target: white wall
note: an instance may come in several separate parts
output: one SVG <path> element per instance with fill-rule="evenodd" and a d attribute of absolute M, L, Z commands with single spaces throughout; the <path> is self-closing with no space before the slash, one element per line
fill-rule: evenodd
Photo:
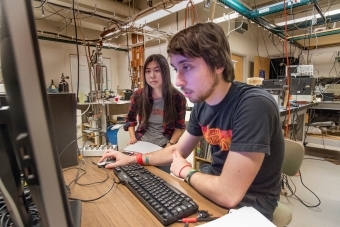
<path fill-rule="evenodd" d="M 52 78 L 56 85 L 61 81 L 61 75 L 63 72 L 65 76 L 69 76 L 71 79 L 70 55 L 74 55 L 77 53 L 75 44 L 69 44 L 49 41 L 43 40 L 39 40 L 39 44 L 43 66 L 45 77 L 46 88 L 50 85 Z M 111 85 L 112 89 L 116 91 L 117 85 L 119 85 L 118 76 L 120 74 L 120 70 L 125 69 L 125 67 L 117 61 L 119 55 L 121 52 L 125 60 L 127 52 L 105 49 L 102 50 L 103 57 L 111 59 L 111 69 L 112 81 Z M 85 51 L 84 47 L 79 45 L 79 55 L 85 55 Z M 70 79 L 66 81 L 70 84 L 72 83 Z M 94 50 L 93 46 L 90 51 Z"/>

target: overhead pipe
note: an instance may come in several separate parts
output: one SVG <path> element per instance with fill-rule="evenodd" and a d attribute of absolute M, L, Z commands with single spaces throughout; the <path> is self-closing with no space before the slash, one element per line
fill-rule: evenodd
<path fill-rule="evenodd" d="M 284 5 L 284 2 L 281 2 L 266 6 L 258 9 L 252 10 L 252 16 L 253 14 L 254 18 L 257 18 L 265 16 L 279 12 L 281 12 L 285 9 L 284 8 L 288 9 L 289 8 L 294 8 L 310 4 L 318 4 L 316 3 L 320 1 L 318 0 L 300 0 L 296 2 L 293 0 L 294 3 L 292 5 L 292 1 L 286 1 L 286 5 Z"/>
<path fill-rule="evenodd" d="M 321 31 L 316 33 L 312 33 L 307 35 L 299 35 L 287 38 L 290 41 L 297 41 L 299 40 L 312 38 L 325 36 L 337 34 L 340 34 L 340 29 L 331 29 L 329 30 Z"/>
<path fill-rule="evenodd" d="M 298 26 L 295 24 L 291 24 L 287 25 L 287 29 L 290 31 L 299 29 L 303 29 L 311 26 L 311 20 L 305 20 L 307 21 L 300 22 L 299 21 Z M 338 14 L 334 14 L 336 15 L 331 15 L 326 17 L 326 20 L 329 20 L 329 22 L 339 22 L 340 20 L 340 15 Z M 323 25 L 324 23 L 323 19 L 321 18 L 317 18 L 316 23 L 313 25 L 316 26 Z M 279 27 L 275 27 L 275 30 L 282 30 L 285 28 L 282 26 L 277 26 Z"/>

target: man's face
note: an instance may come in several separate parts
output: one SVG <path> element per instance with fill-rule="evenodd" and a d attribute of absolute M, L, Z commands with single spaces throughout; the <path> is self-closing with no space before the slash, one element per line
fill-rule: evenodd
<path fill-rule="evenodd" d="M 184 94 L 191 102 L 195 103 L 204 101 L 208 99 L 212 96 L 214 89 L 218 84 L 218 78 L 216 74 L 211 72 L 210 68 L 208 66 L 202 58 L 188 58 L 180 55 L 170 54 L 170 62 L 174 69 L 177 73 L 176 78 L 176 86 L 180 87 Z"/>

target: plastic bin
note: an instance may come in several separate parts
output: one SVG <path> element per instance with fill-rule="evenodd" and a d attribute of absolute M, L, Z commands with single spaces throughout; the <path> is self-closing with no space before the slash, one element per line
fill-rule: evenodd
<path fill-rule="evenodd" d="M 113 145 L 117 145 L 117 135 L 119 128 L 117 129 L 112 129 L 113 126 L 109 126 L 107 129 L 106 134 L 110 143 Z"/>

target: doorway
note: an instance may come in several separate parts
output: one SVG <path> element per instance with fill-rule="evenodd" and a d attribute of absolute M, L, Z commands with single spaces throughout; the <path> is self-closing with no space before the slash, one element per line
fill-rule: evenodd
<path fill-rule="evenodd" d="M 231 58 L 232 58 L 234 65 L 235 77 L 235 81 L 244 82 L 245 82 L 243 78 L 243 56 L 238 55 L 236 54 L 232 54 Z"/>

